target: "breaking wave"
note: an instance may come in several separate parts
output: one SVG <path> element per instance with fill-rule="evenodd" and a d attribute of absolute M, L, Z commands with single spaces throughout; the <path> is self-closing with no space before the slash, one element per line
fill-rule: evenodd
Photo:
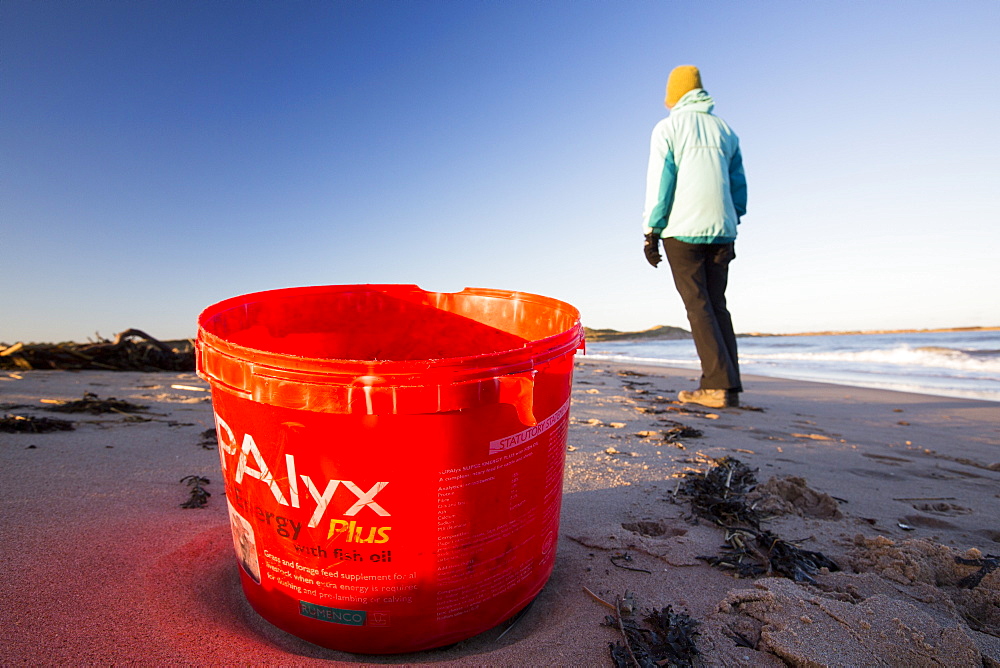
<path fill-rule="evenodd" d="M 894 336 L 872 335 L 749 337 L 739 339 L 740 362 L 743 373 L 936 395 L 1000 401 L 1000 332 L 978 332 L 973 334 L 933 333 Z M 588 346 L 587 357 L 634 363 L 697 369 L 699 364 L 692 340 L 598 342 Z"/>
<path fill-rule="evenodd" d="M 887 364 L 901 366 L 948 369 L 1000 374 L 1000 352 L 984 350 L 965 350 L 945 347 L 929 346 L 913 347 L 902 345 L 893 348 L 860 350 L 795 352 L 788 351 L 776 352 L 756 352 L 749 350 L 745 353 L 741 351 L 741 360 L 791 360 L 807 362 L 837 362 Z"/>

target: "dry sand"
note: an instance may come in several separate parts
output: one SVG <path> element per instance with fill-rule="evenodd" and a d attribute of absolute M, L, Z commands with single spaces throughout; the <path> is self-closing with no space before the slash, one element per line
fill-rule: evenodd
<path fill-rule="evenodd" d="M 587 594 L 585 588 L 607 601 L 632 591 L 641 608 L 671 606 L 699 621 L 700 666 L 1000 665 L 1000 572 L 995 571 L 971 589 L 957 583 L 978 569 L 954 561 L 1000 553 L 1000 404 L 756 377 L 746 379 L 745 409 L 688 409 L 670 401 L 678 390 L 693 387 L 692 371 L 624 366 L 581 358 L 577 366 L 567 460 L 559 557 L 552 579 L 534 604 L 504 636 L 500 627 L 443 650 L 400 656 L 360 657 L 318 648 L 271 627 L 247 606 L 240 590 L 215 450 L 200 445 L 213 419 L 207 393 L 170 386 L 206 387 L 194 374 L 36 371 L 0 374 L 0 413 L 42 416 L 40 399 L 78 400 L 85 392 L 148 404 L 150 421 L 132 421 L 126 415 L 73 416 L 77 430 L 47 434 L 0 434 L 0 587 L 1 663 L 5 665 L 244 665 L 382 664 L 612 666 L 607 646 L 621 635 L 600 624 L 609 611 Z M 679 474 L 728 454 L 759 470 L 760 503 L 778 514 L 766 528 L 837 561 L 843 571 L 818 574 L 814 586 L 779 578 L 738 579 L 695 558 L 718 553 L 724 533 L 708 523 L 692 523 L 688 505 L 674 496 Z M 192 474 L 209 477 L 211 497 L 205 509 L 181 509 L 188 492 L 178 480 Z M 678 424 L 702 431 L 672 444 L 662 434 Z"/>

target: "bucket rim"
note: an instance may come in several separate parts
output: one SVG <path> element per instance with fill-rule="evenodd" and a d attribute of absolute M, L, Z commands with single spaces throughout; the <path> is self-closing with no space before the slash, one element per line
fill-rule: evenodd
<path fill-rule="evenodd" d="M 305 286 L 258 291 L 232 297 L 213 304 L 203 310 L 198 317 L 197 348 L 200 368 L 203 354 L 218 355 L 274 372 L 285 371 L 292 374 L 318 375 L 335 382 L 339 378 L 352 383 L 362 376 L 379 384 L 411 381 L 426 382 L 429 376 L 448 375 L 453 381 L 500 374 L 519 373 L 583 347 L 584 335 L 579 310 L 566 302 L 553 298 L 521 291 L 469 287 L 457 292 L 440 292 L 425 290 L 414 284 L 345 284 L 339 285 Z M 437 295 L 485 297 L 534 303 L 565 313 L 573 324 L 561 332 L 526 342 L 520 347 L 474 355 L 438 358 L 397 360 L 366 360 L 311 357 L 254 348 L 234 343 L 211 331 L 209 320 L 227 310 L 244 306 L 252 301 L 279 296 L 306 296 L 313 294 L 357 291 L 400 293 L 404 292 Z"/>

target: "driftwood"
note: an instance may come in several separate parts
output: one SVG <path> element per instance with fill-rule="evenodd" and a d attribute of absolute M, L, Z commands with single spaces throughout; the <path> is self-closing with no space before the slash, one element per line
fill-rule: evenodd
<path fill-rule="evenodd" d="M 129 329 L 116 335 L 114 340 L 100 339 L 96 342 L 90 343 L 26 344 L 19 342 L 7 347 L 0 344 L 0 369 L 14 370 L 53 369 L 85 370 L 148 371 L 192 371 L 196 368 L 192 342 L 185 341 L 173 346 L 160 341 L 140 330 Z"/>

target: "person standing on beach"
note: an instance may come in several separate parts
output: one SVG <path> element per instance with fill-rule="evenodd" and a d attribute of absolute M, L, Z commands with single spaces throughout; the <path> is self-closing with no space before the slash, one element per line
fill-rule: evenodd
<path fill-rule="evenodd" d="M 714 99 L 703 89 L 699 69 L 683 64 L 669 74 L 665 104 L 671 113 L 655 125 L 652 133 L 643 219 L 646 260 L 655 268 L 662 260 L 659 249 L 661 242 L 676 286 L 685 306 L 702 369 L 701 383 L 698 390 L 678 392 L 678 400 L 716 408 L 737 407 L 742 386 L 739 371 L 736 338 L 725 298 L 729 264 L 735 257 L 734 244 L 740 219 L 746 213 L 747 189 L 738 137 L 722 119 L 712 114 Z"/>

